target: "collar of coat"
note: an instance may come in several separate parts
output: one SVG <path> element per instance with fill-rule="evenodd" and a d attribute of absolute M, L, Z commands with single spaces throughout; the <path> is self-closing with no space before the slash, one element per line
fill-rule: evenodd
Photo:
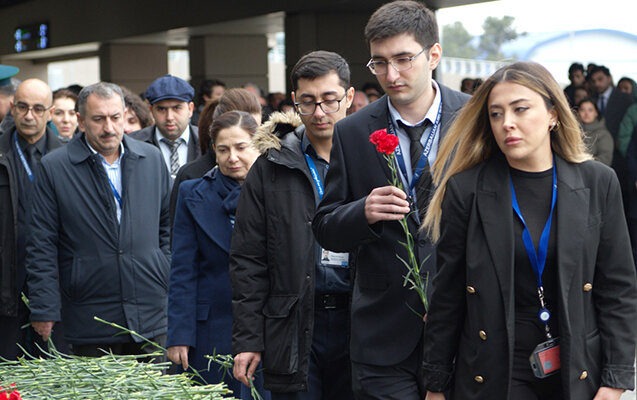
<path fill-rule="evenodd" d="M 70 160 L 73 164 L 78 164 L 83 162 L 90 158 L 93 154 L 88 147 L 85 137 L 85 133 L 82 134 L 72 139 L 68 145 L 68 152 Z M 122 139 L 125 150 L 125 158 L 136 159 L 145 156 L 138 150 L 142 143 L 133 139 L 129 138 L 125 134 Z"/>
<path fill-rule="evenodd" d="M 307 169 L 303 155 L 301 141 L 305 128 L 300 118 L 296 113 L 292 112 L 282 113 L 276 112 L 271 115 L 269 120 L 260 127 L 252 138 L 252 145 L 259 151 L 270 161 L 279 164 L 292 168 Z"/>

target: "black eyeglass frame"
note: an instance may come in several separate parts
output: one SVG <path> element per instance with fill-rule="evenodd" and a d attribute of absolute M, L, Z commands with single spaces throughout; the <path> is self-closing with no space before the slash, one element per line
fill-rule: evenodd
<path fill-rule="evenodd" d="M 294 103 L 298 113 L 301 115 L 313 115 L 316 111 L 316 106 L 320 107 L 322 111 L 326 114 L 337 113 L 340 109 L 340 103 L 344 100 L 347 95 L 347 90 L 344 94 L 340 99 L 336 100 L 337 99 L 329 100 L 325 100 L 318 102 L 306 102 Z M 337 102 L 336 110 L 332 111 L 326 111 L 323 107 L 323 103 L 329 102 L 333 102 Z M 303 105 L 310 105 L 310 103 L 314 105 L 312 112 L 306 113 L 308 112 L 301 112 L 300 106 Z"/>
<path fill-rule="evenodd" d="M 23 102 L 19 102 L 14 104 L 15 110 L 21 114 L 19 115 L 26 115 L 31 110 L 33 115 L 39 117 L 43 116 L 46 111 L 50 110 L 53 106 L 46 107 L 41 104 L 29 105 Z"/>

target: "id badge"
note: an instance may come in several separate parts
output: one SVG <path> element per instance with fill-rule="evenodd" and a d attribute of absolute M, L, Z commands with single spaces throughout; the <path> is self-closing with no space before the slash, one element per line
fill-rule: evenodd
<path fill-rule="evenodd" d="M 544 378 L 554 374 L 560 370 L 560 353 L 559 338 L 553 338 L 542 343 L 538 344 L 529 358 L 532 371 L 537 378 Z"/>
<path fill-rule="evenodd" d="M 342 267 L 348 267 L 349 253 L 336 253 L 325 249 L 321 249 L 321 264 L 326 265 Z"/>

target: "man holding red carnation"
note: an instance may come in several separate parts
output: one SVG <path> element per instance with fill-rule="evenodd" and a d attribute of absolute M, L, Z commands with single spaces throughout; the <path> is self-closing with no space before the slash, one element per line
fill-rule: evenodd
<path fill-rule="evenodd" d="M 432 244 L 418 229 L 432 190 L 429 168 L 436 158 L 438 145 L 455 114 L 467 100 L 468 96 L 444 87 L 431 78 L 442 54 L 435 15 L 421 3 L 413 1 L 394 1 L 379 8 L 371 17 L 365 29 L 365 37 L 370 49 L 371 58 L 367 66 L 385 91 L 386 95 L 335 125 L 330 167 L 326 180 L 325 196 L 313 221 L 313 229 L 320 245 L 331 251 L 355 253 L 354 280 L 351 310 L 351 343 L 350 350 L 354 396 L 360 399 L 422 399 L 425 395 L 421 377 L 423 322 L 414 312 L 424 315 L 424 307 L 417 293 L 402 285 L 408 270 L 398 257 L 408 259 L 407 251 L 399 242 L 406 238 L 399 221 L 408 213 L 408 227 L 415 240 L 418 262 L 425 262 L 420 273 L 434 275 L 435 263 Z M 393 174 L 382 155 L 390 146 L 382 146 L 379 152 L 369 136 L 380 129 L 397 137 L 396 157 L 404 190 L 387 184 Z"/>

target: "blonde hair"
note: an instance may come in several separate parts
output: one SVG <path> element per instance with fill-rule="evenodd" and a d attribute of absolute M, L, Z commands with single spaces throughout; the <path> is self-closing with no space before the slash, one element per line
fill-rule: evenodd
<path fill-rule="evenodd" d="M 478 88 L 471 99 L 467 102 L 449 129 L 440 145 L 435 162 L 432 167 L 433 181 L 436 189 L 428 208 L 422 227 L 427 231 L 434 242 L 440 238 L 441 208 L 448 180 L 454 175 L 470 168 L 489 158 L 499 149 L 495 141 L 489 120 L 488 107 L 488 98 L 493 87 L 497 84 L 503 82 L 515 83 L 531 89 L 542 97 L 548 109 L 556 111 L 557 125 L 551 132 L 551 147 L 554 152 L 567 161 L 579 163 L 592 158 L 586 151 L 582 138 L 583 134 L 561 88 L 548 71 L 539 64 L 531 62 L 518 62 L 499 69 Z"/>

